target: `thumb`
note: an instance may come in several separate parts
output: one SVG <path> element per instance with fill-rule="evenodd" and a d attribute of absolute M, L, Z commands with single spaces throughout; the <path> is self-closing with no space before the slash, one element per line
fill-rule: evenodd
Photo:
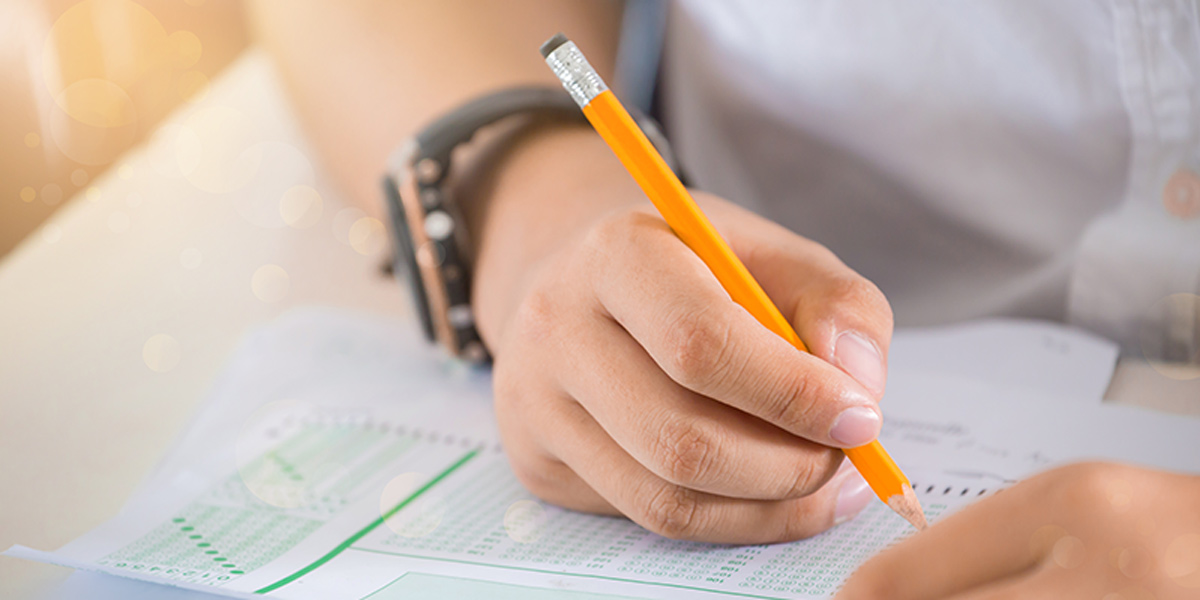
<path fill-rule="evenodd" d="M 863 385 L 877 400 L 883 396 L 887 373 L 887 355 L 893 328 L 893 315 L 886 297 L 874 284 L 848 267 L 825 247 L 751 214 L 752 219 L 761 221 L 752 234 L 741 226 L 731 233 L 731 245 L 782 312 L 790 321 L 809 352 L 839 368 Z"/>

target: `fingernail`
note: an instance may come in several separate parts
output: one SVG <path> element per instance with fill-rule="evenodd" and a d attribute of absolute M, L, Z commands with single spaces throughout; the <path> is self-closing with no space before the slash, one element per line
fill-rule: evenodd
<path fill-rule="evenodd" d="M 881 419 L 878 413 L 870 408 L 863 406 L 856 406 L 845 410 L 836 418 L 829 434 L 833 440 L 844 447 L 855 447 L 865 445 L 877 437 L 881 427 Z"/>
<path fill-rule="evenodd" d="M 841 334 L 836 341 L 834 355 L 837 365 L 874 393 L 878 394 L 883 391 L 885 383 L 885 375 L 882 358 L 876 346 L 859 333 L 850 331 Z"/>
<path fill-rule="evenodd" d="M 850 474 L 842 484 L 839 491 L 836 503 L 834 525 L 840 524 L 852 518 L 861 512 L 871 500 L 873 492 L 861 475 L 857 471 Z"/>

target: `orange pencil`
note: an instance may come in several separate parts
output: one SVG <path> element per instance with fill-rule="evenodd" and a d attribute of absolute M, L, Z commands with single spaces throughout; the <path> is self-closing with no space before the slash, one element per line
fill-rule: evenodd
<path fill-rule="evenodd" d="M 747 309 L 758 321 L 802 351 L 807 349 L 789 323 L 705 216 L 687 190 L 573 42 L 560 33 L 542 45 L 541 52 L 547 63 L 582 110 L 587 118 L 649 198 L 675 233 L 710 269 L 735 302 Z M 909 481 L 877 440 L 869 444 L 844 450 L 847 456 L 880 499 L 920 530 L 926 528 L 926 519 Z"/>

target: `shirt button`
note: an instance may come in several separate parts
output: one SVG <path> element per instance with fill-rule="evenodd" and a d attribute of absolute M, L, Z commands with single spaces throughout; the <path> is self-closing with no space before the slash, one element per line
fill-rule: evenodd
<path fill-rule="evenodd" d="M 1173 174 L 1166 184 L 1163 191 L 1163 203 L 1166 210 L 1169 214 L 1182 219 L 1191 219 L 1200 216 L 1200 176 L 1194 172 L 1186 169 L 1180 169 Z"/>

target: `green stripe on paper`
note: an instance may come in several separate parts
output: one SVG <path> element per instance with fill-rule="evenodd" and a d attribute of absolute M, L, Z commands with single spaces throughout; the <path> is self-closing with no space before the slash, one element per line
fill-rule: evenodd
<path fill-rule="evenodd" d="M 315 561 L 292 574 L 276 582 L 255 591 L 254 594 L 266 594 L 276 590 L 300 578 L 325 564 L 347 549 L 353 544 L 381 525 L 388 519 L 404 508 L 478 454 L 478 450 L 471 450 L 394 507 L 372 522 L 348 538 L 332 550 Z"/>

